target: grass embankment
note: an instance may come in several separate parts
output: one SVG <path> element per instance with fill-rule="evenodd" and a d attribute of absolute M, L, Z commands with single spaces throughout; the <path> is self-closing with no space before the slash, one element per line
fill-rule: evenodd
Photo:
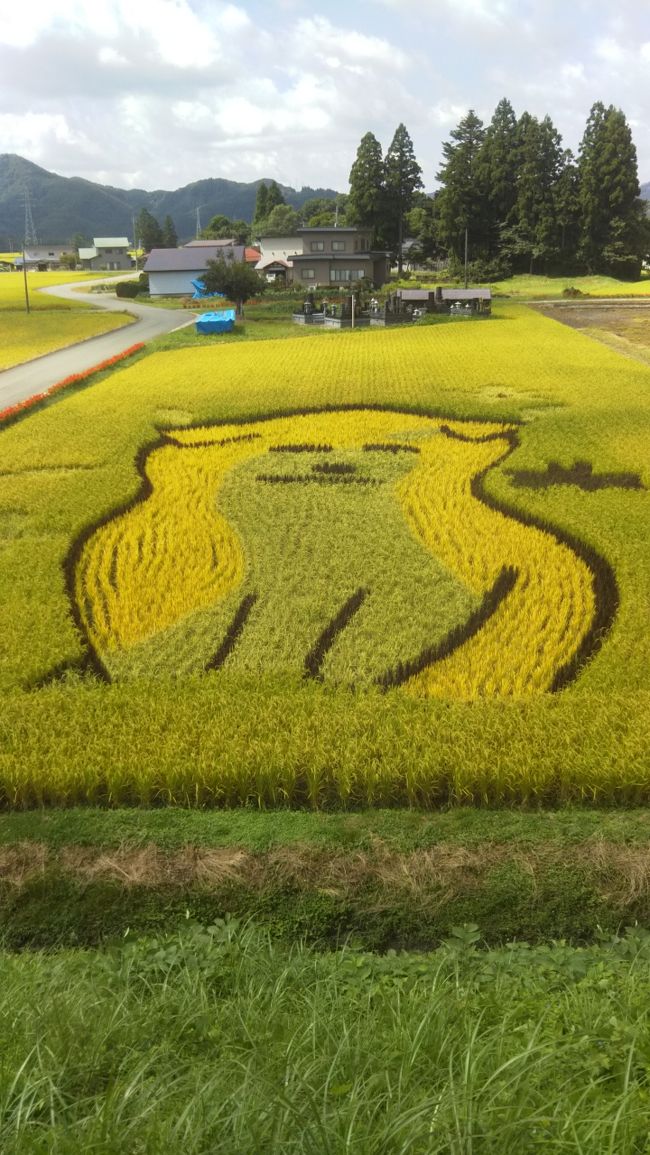
<path fill-rule="evenodd" d="M 477 923 L 483 941 L 495 946 L 514 938 L 535 942 L 559 938 L 586 944 L 633 923 L 650 924 L 650 818 L 645 811 L 564 810 L 535 813 L 459 810 L 437 814 L 398 810 L 325 815 L 302 812 L 109 811 L 79 810 L 17 813 L 0 817 L 0 941 L 13 948 L 93 945 L 122 937 L 127 928 L 142 934 L 175 929 L 188 911 L 204 924 L 230 913 L 265 926 L 274 938 L 331 947 L 349 938 L 370 950 L 436 948 L 459 922 Z"/>
<path fill-rule="evenodd" d="M 646 1147 L 650 978 L 648 936 L 638 934 L 581 951 L 562 945 L 530 949 L 516 946 L 484 954 L 474 950 L 475 930 L 459 927 L 447 946 L 432 955 L 371 957 L 353 949 L 319 956 L 304 946 L 287 949 L 273 944 L 260 932 L 228 921 L 205 930 L 189 925 L 175 936 L 125 945 L 111 952 L 0 957 L 0 1014 L 11 1027 L 2 1039 L 0 1139 L 3 1155 L 80 1151 L 109 1155 L 127 1151 L 297 1155 L 333 1155 L 352 1150 L 384 1155 L 460 1155 L 469 1151 L 515 1155 L 538 1149 L 630 1155 Z"/>
<path fill-rule="evenodd" d="M 520 307 L 502 305 L 493 320 L 382 332 L 335 333 L 302 339 L 199 348 L 145 357 L 90 388 L 80 390 L 4 431 L 0 437 L 0 504 L 4 545 L 0 559 L 0 584 L 5 604 L 0 676 L 4 693 L 0 770 L 5 806 L 100 801 L 109 805 L 176 802 L 186 805 L 259 804 L 309 806 L 535 802 L 540 804 L 577 799 L 639 803 L 650 798 L 647 596 L 650 580 L 647 438 L 650 419 L 649 371 L 564 327 Z M 142 483 L 134 464 L 143 446 L 157 441 L 160 429 L 258 418 L 269 412 L 354 403 L 492 421 L 519 421 L 520 446 L 486 476 L 485 488 L 494 501 L 586 542 L 615 569 L 619 607 L 599 651 L 564 692 L 505 701 L 486 696 L 468 706 L 453 700 L 410 698 L 402 690 L 357 692 L 278 673 L 253 677 L 225 668 L 190 678 L 142 678 L 103 686 L 71 670 L 84 657 L 84 645 L 72 619 L 62 566 L 77 535 L 135 497 Z M 576 460 L 588 460 L 596 474 L 634 473 L 645 488 L 581 488 L 578 484 L 514 485 L 511 469 L 546 477 L 551 461 L 569 471 Z M 305 558 L 288 579 L 287 600 L 300 599 L 315 579 Z M 34 688 L 67 665 L 68 678 L 42 689 Z M 188 645 L 197 622 L 192 616 L 179 626 Z M 390 550 L 389 524 L 375 539 Z M 354 573 L 347 597 L 365 583 Z M 354 626 L 373 605 L 367 599 Z"/>
<path fill-rule="evenodd" d="M 573 288 L 579 290 L 583 295 L 599 298 L 650 297 L 650 274 L 637 281 L 624 281 L 605 276 L 591 275 L 572 277 L 561 277 L 537 275 L 519 275 L 491 284 L 491 290 L 497 295 L 506 295 L 515 299 L 526 300 L 561 298 L 566 290 Z"/>
<path fill-rule="evenodd" d="M 650 297 L 650 274 L 646 274 L 637 281 L 623 281 L 612 277 L 597 275 L 587 275 L 570 277 L 520 274 L 497 282 L 486 283 L 496 297 L 505 296 L 521 301 L 562 298 L 567 289 L 576 289 L 587 297 L 601 298 Z M 433 287 L 437 284 L 462 286 L 463 281 L 449 282 L 443 274 L 415 272 L 410 279 L 398 282 L 405 287 Z"/>

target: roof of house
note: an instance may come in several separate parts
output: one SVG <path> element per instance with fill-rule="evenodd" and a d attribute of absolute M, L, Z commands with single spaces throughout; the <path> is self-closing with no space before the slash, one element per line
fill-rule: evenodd
<path fill-rule="evenodd" d="M 334 252 L 300 253 L 292 254 L 291 260 L 299 262 L 309 262 L 314 263 L 320 261 L 325 261 L 332 262 L 341 261 L 349 263 L 361 260 L 362 262 L 375 259 L 379 257 L 386 257 L 391 254 L 386 250 L 365 250 L 353 253 L 347 252 Z"/>
<path fill-rule="evenodd" d="M 331 226 L 311 227 L 306 226 L 296 229 L 296 233 L 300 235 L 307 233 L 325 232 L 330 233 L 350 233 L 367 232 L 371 231 L 370 226 Z"/>
<path fill-rule="evenodd" d="M 98 254 L 98 250 L 94 247 L 81 247 L 78 251 L 80 261 L 81 260 L 89 260 L 95 258 Z"/>
<path fill-rule="evenodd" d="M 287 269 L 293 267 L 292 262 L 283 258 L 270 256 L 267 256 L 259 259 L 255 266 L 256 270 L 260 271 L 269 270 L 273 268 L 283 268 Z"/>
<path fill-rule="evenodd" d="M 255 247 L 250 246 L 246 246 L 244 252 L 244 260 L 248 262 L 256 262 L 261 258 L 261 253 L 259 249 Z"/>
<path fill-rule="evenodd" d="M 144 268 L 144 272 L 200 272 L 206 270 L 208 260 L 223 257 L 229 260 L 240 261 L 244 260 L 244 246 L 232 246 L 227 249 L 216 245 L 209 247 L 170 249 L 152 249 L 146 261 Z"/>
<path fill-rule="evenodd" d="M 115 248 L 117 247 L 128 248 L 129 242 L 127 237 L 93 237 L 93 243 L 96 248 Z"/>
<path fill-rule="evenodd" d="M 443 300 L 462 300 L 491 299 L 491 292 L 489 288 L 456 288 L 442 288 L 441 293 Z M 435 297 L 435 289 L 406 289 L 402 288 L 397 290 L 397 294 L 403 301 L 427 301 Z"/>
<path fill-rule="evenodd" d="M 213 239 L 193 239 L 181 247 L 185 248 L 210 247 L 232 247 L 235 243 L 235 239 L 233 237 L 226 239 L 221 238 Z"/>
<path fill-rule="evenodd" d="M 442 300 L 456 300 L 491 299 L 491 289 L 482 287 L 480 288 L 477 287 L 473 288 L 442 288 Z"/>

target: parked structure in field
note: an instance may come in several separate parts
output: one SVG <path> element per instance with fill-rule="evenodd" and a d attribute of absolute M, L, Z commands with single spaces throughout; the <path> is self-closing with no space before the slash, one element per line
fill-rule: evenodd
<path fill-rule="evenodd" d="M 93 239 L 93 245 L 89 247 L 82 247 L 78 249 L 79 262 L 82 268 L 101 271 L 112 270 L 127 270 L 131 268 L 133 263 L 129 251 L 129 242 L 127 237 L 99 237 Z"/>

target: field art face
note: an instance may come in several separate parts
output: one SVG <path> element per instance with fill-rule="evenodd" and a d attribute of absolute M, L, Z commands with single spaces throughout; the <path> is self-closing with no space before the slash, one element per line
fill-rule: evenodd
<path fill-rule="evenodd" d="M 144 494 L 132 508 L 103 525 L 85 541 L 74 560 L 73 590 L 78 617 L 93 651 L 110 677 L 120 678 L 153 673 L 183 675 L 225 667 L 250 674 L 293 673 L 352 684 L 400 685 L 422 697 L 522 696 L 549 689 L 574 660 L 593 626 L 596 611 L 593 572 L 569 545 L 484 503 L 472 482 L 511 452 L 514 426 L 447 421 L 397 412 L 354 409 L 298 415 L 238 425 L 172 431 L 143 459 Z"/>

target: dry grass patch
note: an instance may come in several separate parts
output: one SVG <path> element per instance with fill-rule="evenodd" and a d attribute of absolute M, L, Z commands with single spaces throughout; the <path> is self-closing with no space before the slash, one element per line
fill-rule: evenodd
<path fill-rule="evenodd" d="M 336 851 L 298 844 L 256 854 L 237 847 L 200 848 L 189 844 L 174 852 L 165 852 L 153 843 L 139 849 L 126 845 L 110 850 L 72 845 L 56 852 L 40 842 L 24 842 L 0 849 L 0 882 L 19 888 L 53 871 L 83 883 L 110 881 L 129 887 L 157 889 L 198 887 L 213 891 L 234 886 L 259 894 L 269 889 L 320 893 L 352 902 L 370 891 L 374 894 L 372 910 L 382 910 L 382 897 L 413 903 L 430 911 L 456 898 L 476 892 L 496 869 L 515 866 L 531 880 L 533 894 L 545 874 L 556 868 L 577 869 L 588 874 L 599 897 L 623 909 L 650 895 L 650 847 L 626 845 L 598 839 L 571 847 L 540 843 L 536 845 L 488 842 L 475 849 L 444 842 L 430 849 L 399 853 L 378 839 L 370 851 Z"/>

